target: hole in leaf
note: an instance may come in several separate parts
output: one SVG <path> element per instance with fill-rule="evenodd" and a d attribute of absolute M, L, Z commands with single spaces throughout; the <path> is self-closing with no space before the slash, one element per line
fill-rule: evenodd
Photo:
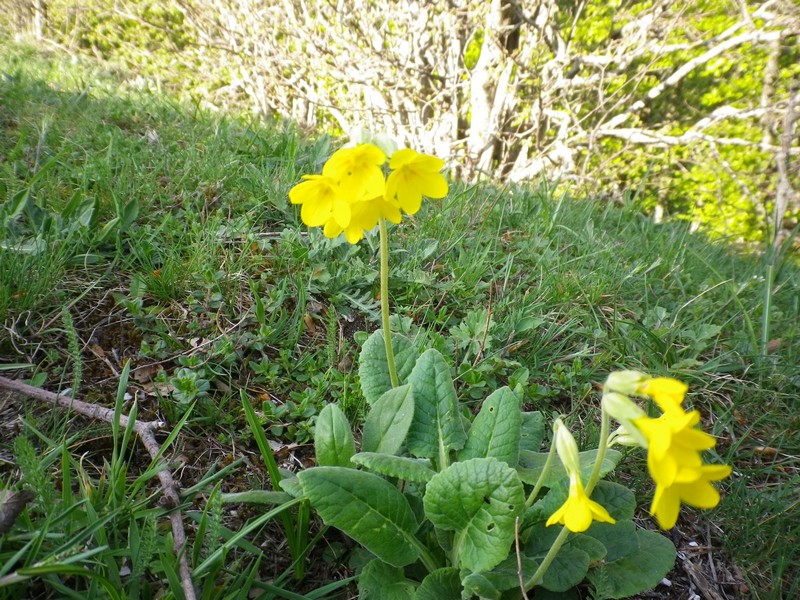
<path fill-rule="evenodd" d="M 493 522 L 492 522 L 488 524 L 486 528 L 487 532 L 489 532 L 493 531 L 495 527 L 495 523 Z"/>
<path fill-rule="evenodd" d="M 488 496 L 484 496 L 483 498 L 483 502 L 487 504 L 491 503 L 490 502 L 490 500 Z"/>

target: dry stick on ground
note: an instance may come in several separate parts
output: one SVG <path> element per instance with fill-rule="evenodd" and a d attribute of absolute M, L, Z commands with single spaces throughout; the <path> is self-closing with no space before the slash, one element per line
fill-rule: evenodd
<path fill-rule="evenodd" d="M 179 559 L 179 568 L 185 599 L 192 600 L 196 598 L 185 550 L 186 536 L 180 512 L 177 508 L 181 503 L 177 485 L 166 464 L 158 472 L 165 500 L 162 505 L 171 510 L 170 517 L 173 534 L 174 550 Z M 115 410 L 98 406 L 65 396 L 60 395 L 0 376 L 0 387 L 45 402 L 63 407 L 90 418 L 102 420 L 111 423 L 115 417 Z M 166 424 L 159 421 L 144 422 L 135 420 L 133 428 L 153 460 L 159 455 L 161 448 L 153 433 L 164 428 Z M 120 426 L 126 428 L 130 419 L 125 415 L 120 415 Z"/>

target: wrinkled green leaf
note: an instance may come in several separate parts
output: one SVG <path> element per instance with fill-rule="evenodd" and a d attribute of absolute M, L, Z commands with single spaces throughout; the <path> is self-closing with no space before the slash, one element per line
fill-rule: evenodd
<path fill-rule="evenodd" d="M 591 498 L 603 506 L 616 521 L 632 519 L 636 508 L 636 501 L 634 493 L 629 489 L 619 484 L 607 481 L 601 480 L 594 489 Z"/>
<path fill-rule="evenodd" d="M 512 554 L 491 570 L 480 573 L 468 574 L 462 581 L 465 592 L 481 598 L 489 598 L 498 599 L 502 597 L 502 592 L 520 588 L 520 577 L 518 571 L 517 555 Z M 521 557 L 522 569 L 522 580 L 526 581 L 531 578 L 540 564 L 524 555 Z"/>
<path fill-rule="evenodd" d="M 586 576 L 590 563 L 590 554 L 584 550 L 582 543 L 569 543 L 574 539 L 572 535 L 561 548 L 542 579 L 541 587 L 552 591 L 563 592 L 580 583 Z M 546 527 L 542 521 L 526 530 L 526 535 L 522 547 L 523 554 L 537 563 L 541 563 L 561 531 L 562 526 L 554 526 Z M 594 539 L 583 544 L 594 553 L 604 553 L 602 545 Z"/>
<path fill-rule="evenodd" d="M 398 567 L 406 566 L 418 559 L 418 552 L 413 537 L 419 525 L 407 499 L 391 484 L 378 475 L 357 470 L 339 467 L 318 467 L 299 472 L 298 477 L 306 495 L 325 523 L 341 530 L 385 562 Z"/>
<path fill-rule="evenodd" d="M 520 443 L 519 445 L 520 449 L 534 452 L 539 452 L 544 437 L 545 427 L 544 417 L 541 412 L 537 411 L 531 412 L 522 412 L 522 419 Z"/>
<path fill-rule="evenodd" d="M 386 355 L 383 331 L 379 329 L 372 333 L 365 342 L 359 356 L 359 376 L 363 395 L 368 404 L 373 404 L 387 391 L 392 388 Z M 391 337 L 392 341 L 398 378 L 401 384 L 405 384 L 417 358 L 417 351 L 412 342 L 402 335 L 392 333 Z"/>
<path fill-rule="evenodd" d="M 519 399 L 509 387 L 503 387 L 492 393 L 484 402 L 480 411 L 474 420 L 468 434 L 465 446 L 459 454 L 459 460 L 467 460 L 471 458 L 492 457 L 513 467 L 518 464 L 522 417 Z"/>
<path fill-rule="evenodd" d="M 611 598 L 626 598 L 655 587 L 674 565 L 676 554 L 675 548 L 671 541 L 659 533 L 640 529 L 634 533 L 639 546 L 621 558 L 590 569 L 588 579 L 595 587 L 600 597 Z"/>
<path fill-rule="evenodd" d="M 447 456 L 450 450 L 460 450 L 464 445 L 466 437 L 459 413 L 456 395 L 449 367 L 444 358 L 437 350 L 430 349 L 420 356 L 409 376 L 409 382 L 412 386 L 415 408 L 413 419 L 408 433 L 407 444 L 409 451 L 414 455 L 419 457 L 438 458 L 442 463 L 442 458 Z"/>
<path fill-rule="evenodd" d="M 293 497 L 296 498 L 303 496 L 304 492 L 298 478 L 295 475 L 295 477 L 280 479 L 279 485 L 282 489 Z"/>
<path fill-rule="evenodd" d="M 462 586 L 460 581 L 458 569 L 452 567 L 436 569 L 425 577 L 416 591 L 415 600 L 461 600 L 461 592 Z"/>
<path fill-rule="evenodd" d="M 544 575 L 541 586 L 551 591 L 562 592 L 566 591 L 582 582 L 586 576 L 589 569 L 590 560 L 588 554 L 576 546 L 563 545 Z M 543 556 L 537 557 L 541 560 Z"/>
<path fill-rule="evenodd" d="M 322 410 L 317 418 L 314 437 L 314 441 L 317 463 L 321 466 L 340 466 L 347 467 L 351 466 L 350 459 L 355 453 L 355 446 L 351 429 L 347 418 L 338 406 L 329 403 Z"/>
<path fill-rule="evenodd" d="M 583 534 L 575 534 L 570 536 L 566 544 L 580 549 L 588 555 L 590 562 L 590 566 L 592 566 L 605 558 L 607 553 L 606 546 L 594 538 Z"/>
<path fill-rule="evenodd" d="M 426 483 L 437 473 L 430 468 L 430 461 L 426 459 L 420 459 L 368 452 L 357 453 L 351 458 L 352 462 L 365 467 L 369 470 L 390 477 L 421 483 Z"/>
<path fill-rule="evenodd" d="M 403 444 L 413 419 L 414 411 L 414 400 L 411 385 L 407 384 L 402 386 L 388 390 L 373 404 L 365 420 L 362 447 L 363 451 L 389 454 L 396 454 Z"/>
<path fill-rule="evenodd" d="M 389 565 L 380 560 L 371 560 L 363 569 L 359 577 L 358 586 L 360 600 L 414 600 L 415 584 L 404 577 L 403 569 Z"/>
<path fill-rule="evenodd" d="M 600 542 L 606 547 L 607 553 L 605 557 L 606 562 L 614 561 L 636 550 L 638 546 L 638 539 L 636 535 L 636 526 L 631 520 L 621 520 L 614 524 L 597 522 L 593 523 L 590 527 L 584 534 L 593 538 Z"/>
<path fill-rule="evenodd" d="M 508 555 L 514 536 L 514 521 L 524 508 L 524 493 L 522 485 L 514 470 L 493 458 L 476 458 L 461 462 L 455 463 L 429 481 L 423 500 L 425 514 L 435 527 L 455 532 L 454 547 L 458 560 L 458 566 L 472 571 L 481 571 L 490 569 L 502 561 Z"/>

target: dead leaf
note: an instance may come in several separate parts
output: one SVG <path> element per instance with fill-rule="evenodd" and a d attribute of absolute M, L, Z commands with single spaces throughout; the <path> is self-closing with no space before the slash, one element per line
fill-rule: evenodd
<path fill-rule="evenodd" d="M 159 365 L 144 365 L 133 370 L 132 377 L 137 383 L 146 383 L 152 381 L 154 378 L 162 369 Z"/>
<path fill-rule="evenodd" d="M 24 508 L 35 496 L 31 491 L 23 491 L 17 492 L 6 490 L 0 490 L 0 536 L 9 531 L 13 523 Z"/>

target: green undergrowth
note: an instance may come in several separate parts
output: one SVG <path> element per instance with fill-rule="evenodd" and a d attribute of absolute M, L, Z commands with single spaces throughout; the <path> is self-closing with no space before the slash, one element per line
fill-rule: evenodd
<path fill-rule="evenodd" d="M 316 417 L 326 404 L 337 402 L 357 430 L 365 418 L 356 360 L 362 342 L 379 324 L 378 236 L 356 246 L 306 230 L 286 195 L 302 174 L 316 172 L 338 141 L 301 136 L 292 126 L 214 114 L 153 94 L 122 71 L 4 44 L 0 60 L 0 370 L 13 363 L 31 366 L 3 373 L 113 407 L 124 365 L 130 369 L 128 393 L 137 398 L 140 419 L 186 420 L 172 446 L 187 466 L 185 488 L 203 482 L 229 493 L 264 487 L 266 472 L 238 461 L 257 446 L 239 398 L 242 389 L 255 408 L 253 415 L 277 447 L 310 442 Z M 526 407 L 581 423 L 579 444 L 596 439 L 597 385 L 614 369 L 626 368 L 681 378 L 691 386 L 690 400 L 710 419 L 721 460 L 735 466 L 720 507 L 706 516 L 710 540 L 747 567 L 748 585 L 756 598 L 793 597 L 798 591 L 798 432 L 800 272 L 788 248 L 766 254 L 745 254 L 694 235 L 683 223 L 655 224 L 631 207 L 554 195 L 545 183 L 503 187 L 454 185 L 447 199 L 426 202 L 420 212 L 392 231 L 392 299 L 396 328 L 449 360 L 461 398 L 476 413 L 487 394 L 501 385 L 522 386 Z M 78 557 L 72 564 L 92 569 L 131 594 L 130 569 L 141 569 L 150 590 L 173 578 L 167 531 L 153 525 L 160 512 L 141 479 L 149 466 L 128 446 L 131 465 L 113 472 L 116 497 L 105 509 L 89 501 L 108 473 L 102 459 L 109 443 L 102 427 L 87 432 L 85 420 L 68 421 L 27 402 L 19 441 L 3 439 L 2 450 L 26 454 L 22 475 L 12 461 L 0 462 L 2 486 L 33 488 L 40 497 L 12 532 L 0 538 L 0 564 L 25 547 L 25 530 L 46 526 L 57 538 L 78 540 L 67 550 L 43 536 L 31 549 L 25 567 L 67 551 Z M 226 522 L 213 502 L 199 517 L 216 535 L 193 541 L 192 567 L 213 556 L 217 589 L 260 589 L 253 580 L 304 593 L 343 577 L 346 547 L 336 538 L 311 550 L 325 566 L 298 582 L 291 561 L 273 559 L 245 539 L 215 554 L 222 542 L 261 514 L 243 511 L 236 523 Z M 46 575 L 0 589 L 0 596 L 33 590 L 48 598 L 91 588 L 77 575 L 71 578 Z M 109 518 L 103 540 L 78 535 L 79 524 L 94 519 L 92 509 Z M 48 473 L 71 477 L 75 494 L 37 489 Z M 146 560 L 117 551 L 141 536 L 152 536 Z M 652 492 L 635 468 L 626 476 L 644 504 Z M 235 467 L 216 480 L 208 474 L 233 461 Z M 46 517 L 47 502 L 58 503 L 60 519 Z M 31 452 L 44 458 L 39 476 Z"/>

